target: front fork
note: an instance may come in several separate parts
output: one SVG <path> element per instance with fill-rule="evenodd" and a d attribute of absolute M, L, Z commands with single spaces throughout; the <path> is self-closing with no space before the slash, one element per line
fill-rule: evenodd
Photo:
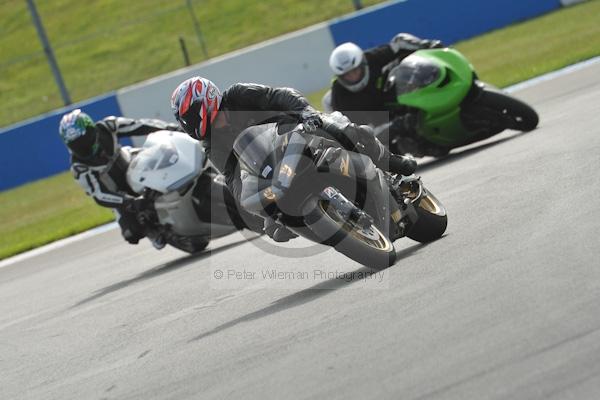
<path fill-rule="evenodd" d="M 392 211 L 391 218 L 398 230 L 394 238 L 399 238 L 405 236 L 409 229 L 418 219 L 418 215 L 416 208 L 423 194 L 423 187 L 419 178 L 413 174 L 409 176 L 401 176 L 393 177 L 388 174 L 390 194 L 394 200 L 393 204 L 397 205 L 396 210 Z"/>

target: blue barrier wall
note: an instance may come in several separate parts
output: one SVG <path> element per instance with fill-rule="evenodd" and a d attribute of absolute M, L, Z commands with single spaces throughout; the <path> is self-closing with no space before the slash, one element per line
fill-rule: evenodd
<path fill-rule="evenodd" d="M 69 168 L 69 155 L 58 134 L 58 126 L 62 115 L 76 108 L 80 108 L 95 120 L 111 115 L 118 116 L 122 115 L 114 93 L 67 107 L 28 121 L 0 130 L 0 191 L 42 178 L 63 172 Z"/>
<path fill-rule="evenodd" d="M 355 43 L 364 49 L 386 43 L 398 32 L 408 32 L 424 38 L 432 38 L 439 39 L 448 44 L 478 35 L 491 30 L 503 27 L 512 23 L 532 18 L 561 7 L 560 0 L 404 0 L 366 10 L 344 18 L 333 20 L 329 26 L 336 45 L 349 41 Z"/>

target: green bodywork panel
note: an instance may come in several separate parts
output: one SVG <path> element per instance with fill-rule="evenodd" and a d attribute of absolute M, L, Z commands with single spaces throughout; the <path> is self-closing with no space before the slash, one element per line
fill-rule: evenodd
<path fill-rule="evenodd" d="M 397 103 L 422 110 L 418 133 L 430 142 L 444 146 L 453 146 L 466 141 L 470 135 L 461 122 L 460 117 L 460 105 L 472 86 L 474 74 L 474 69 L 468 60 L 457 51 L 453 49 L 442 49 L 420 50 L 410 55 L 426 58 L 438 65 L 441 70 L 438 79 L 427 86 L 408 93 L 403 94 L 397 97 Z"/>

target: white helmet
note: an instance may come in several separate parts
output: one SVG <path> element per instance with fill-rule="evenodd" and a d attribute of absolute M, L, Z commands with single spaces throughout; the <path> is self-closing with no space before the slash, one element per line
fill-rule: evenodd
<path fill-rule="evenodd" d="M 347 42 L 336 47 L 330 55 L 329 63 L 332 70 L 337 77 L 340 84 L 350 91 L 357 92 L 365 88 L 369 80 L 369 70 L 364 53 L 360 47 L 353 43 Z M 344 75 L 353 70 L 360 67 L 361 69 L 361 74 L 359 80 L 350 81 L 345 79 Z"/>

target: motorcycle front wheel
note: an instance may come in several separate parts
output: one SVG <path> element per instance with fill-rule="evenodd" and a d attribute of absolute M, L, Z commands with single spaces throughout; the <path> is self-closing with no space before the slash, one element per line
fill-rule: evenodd
<path fill-rule="evenodd" d="M 374 269 L 384 269 L 394 264 L 396 257 L 396 252 L 389 238 L 374 225 L 360 226 L 357 222 L 345 220 L 327 201 L 320 199 L 314 199 L 308 204 L 311 211 L 307 213 L 304 219 L 306 225 L 319 239 L 320 243 L 331 246 L 344 255 L 361 264 Z"/>
<path fill-rule="evenodd" d="M 486 87 L 481 94 L 476 104 L 491 109 L 499 113 L 499 117 L 505 122 L 505 129 L 512 129 L 527 132 L 536 128 L 539 121 L 539 117 L 537 113 L 532 107 L 525 103 L 502 92 Z"/>
<path fill-rule="evenodd" d="M 415 208 L 418 215 L 417 220 L 407 233 L 407 237 L 416 241 L 423 243 L 431 242 L 440 238 L 447 228 L 447 216 L 445 208 L 439 200 L 430 192 L 424 188 L 424 192 L 421 198 Z"/>

